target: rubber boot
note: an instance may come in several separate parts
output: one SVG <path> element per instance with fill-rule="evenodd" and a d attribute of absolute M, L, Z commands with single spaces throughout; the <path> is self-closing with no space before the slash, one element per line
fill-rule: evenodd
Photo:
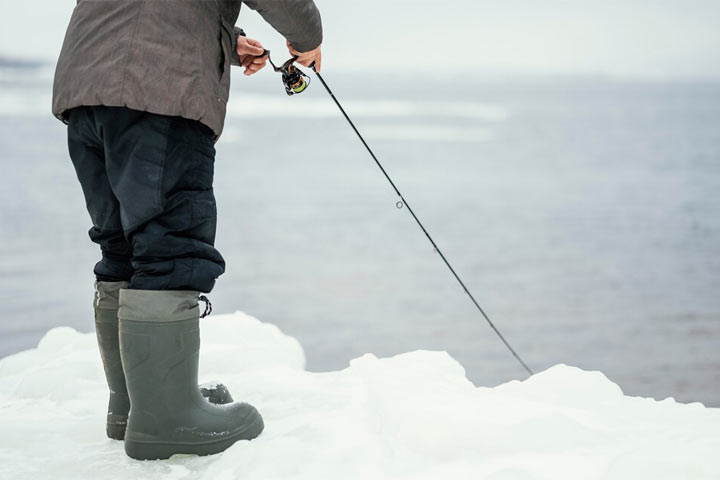
<path fill-rule="evenodd" d="M 254 407 L 245 403 L 214 405 L 203 398 L 197 385 L 199 345 L 199 320 L 198 291 L 157 291 L 124 289 L 120 291 L 119 326 L 121 354 L 131 406 L 125 438 L 125 451 L 131 458 L 143 460 L 168 458 L 175 454 L 190 454 L 207 455 L 221 452 L 239 440 L 248 440 L 257 437 L 264 428 L 262 417 Z"/>
<path fill-rule="evenodd" d="M 119 440 L 124 438 L 130 403 L 126 387 L 120 354 L 119 343 L 118 320 L 117 315 L 120 289 L 129 287 L 127 282 L 96 282 L 94 304 L 95 327 L 99 348 L 110 393 L 107 411 L 106 433 L 109 438 Z"/>
<path fill-rule="evenodd" d="M 118 319 L 119 291 L 129 286 L 128 282 L 111 282 L 97 281 L 95 285 L 94 308 L 95 325 L 98 344 L 110 393 L 107 412 L 106 431 L 108 438 L 119 440 L 124 440 L 130 404 L 121 361 L 119 341 Z M 220 384 L 201 385 L 201 393 L 208 401 L 218 404 L 227 404 L 233 401 L 231 394 L 225 386 Z"/>

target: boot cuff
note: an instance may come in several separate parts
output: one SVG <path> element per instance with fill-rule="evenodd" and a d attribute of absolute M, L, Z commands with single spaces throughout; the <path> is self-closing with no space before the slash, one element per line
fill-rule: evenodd
<path fill-rule="evenodd" d="M 95 290 L 94 305 L 97 309 L 106 310 L 117 310 L 119 307 L 119 290 L 129 287 L 129 283 L 123 281 L 115 282 L 95 281 Z"/>
<path fill-rule="evenodd" d="M 199 311 L 198 300 L 199 292 L 193 291 L 187 291 L 169 290 L 165 291 L 151 290 L 121 289 L 119 297 L 119 304 L 118 319 L 125 320 L 151 322 L 166 322 L 179 321 L 199 318 Z"/>

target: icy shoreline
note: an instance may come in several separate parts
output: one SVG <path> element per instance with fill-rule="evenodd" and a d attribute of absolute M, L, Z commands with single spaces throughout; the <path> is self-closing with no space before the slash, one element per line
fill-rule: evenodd
<path fill-rule="evenodd" d="M 36 348 L 0 360 L 0 478 L 107 479 L 165 478 L 170 479 L 308 479 L 463 478 L 503 480 L 566 479 L 720 479 L 720 409 L 624 396 L 621 389 L 601 374 L 559 364 L 523 382 L 512 382 L 493 388 L 476 387 L 466 379 L 463 367 L 444 352 L 416 351 L 381 360 L 369 354 L 355 360 L 344 370 L 322 374 L 304 371 L 305 359 L 300 343 L 271 326 L 239 312 L 205 319 L 202 325 L 201 381 L 222 380 L 237 398 L 256 404 L 265 417 L 267 428 L 258 440 L 238 443 L 223 454 L 210 457 L 175 456 L 170 461 L 138 463 L 124 456 L 121 443 L 104 437 L 105 386 L 94 336 L 63 327 L 50 330 Z"/>

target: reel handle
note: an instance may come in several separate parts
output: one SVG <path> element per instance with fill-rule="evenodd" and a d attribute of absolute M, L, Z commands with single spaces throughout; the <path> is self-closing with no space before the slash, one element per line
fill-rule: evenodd
<path fill-rule="evenodd" d="M 261 58 L 266 55 L 268 56 L 268 60 L 272 67 L 275 72 L 281 72 L 289 66 L 293 64 L 298 58 L 298 56 L 293 56 L 285 62 L 279 67 L 275 65 L 271 58 L 270 54 L 270 50 L 264 49 L 262 54 L 256 56 L 256 58 Z"/>

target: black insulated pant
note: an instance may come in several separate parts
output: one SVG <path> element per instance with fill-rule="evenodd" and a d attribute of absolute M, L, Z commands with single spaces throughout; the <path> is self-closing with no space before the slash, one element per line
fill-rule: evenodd
<path fill-rule="evenodd" d="M 215 150 L 213 131 L 198 121 L 143 112 L 121 107 L 92 106 L 75 108 L 69 111 L 68 140 L 70 155 L 83 190 L 93 226 L 89 231 L 90 239 L 101 246 L 102 260 L 96 264 L 94 272 L 99 281 L 130 281 L 130 288 L 148 290 L 192 290 L 209 293 L 216 280 L 224 271 L 225 262 L 214 246 L 216 227 L 216 205 L 212 188 Z"/>

